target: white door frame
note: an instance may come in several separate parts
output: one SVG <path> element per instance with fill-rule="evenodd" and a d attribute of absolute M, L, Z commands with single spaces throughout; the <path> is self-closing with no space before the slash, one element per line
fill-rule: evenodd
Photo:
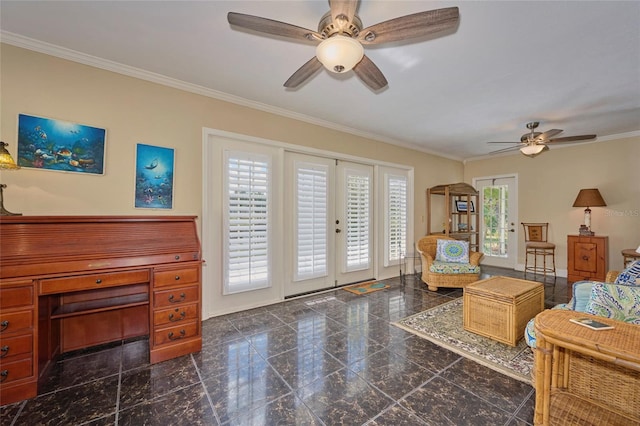
<path fill-rule="evenodd" d="M 484 215 L 482 191 L 478 186 L 481 181 L 504 179 L 512 180 L 510 184 L 508 204 L 509 224 L 509 243 L 506 258 L 484 255 L 482 262 L 487 265 L 514 269 L 518 269 L 518 237 L 519 233 L 518 206 L 518 173 L 508 174 L 481 177 L 476 177 L 472 179 L 473 186 L 480 192 L 478 201 L 479 205 L 478 214 L 480 214 L 479 220 L 480 224 L 479 235 L 479 250 L 482 251 L 484 240 Z"/>
<path fill-rule="evenodd" d="M 292 144 L 210 128 L 203 128 L 202 165 L 202 214 L 200 218 L 202 251 L 205 262 L 203 270 L 203 300 L 202 319 L 224 314 L 271 304 L 285 299 L 284 282 L 284 267 L 282 262 L 275 262 L 273 286 L 260 291 L 251 291 L 229 295 L 222 295 L 222 231 L 221 227 L 222 207 L 222 165 L 221 154 L 223 146 L 233 146 L 247 144 L 259 144 L 278 152 L 274 157 L 276 161 L 274 175 L 278 186 L 273 189 L 276 194 L 282 194 L 286 187 L 283 174 L 284 152 L 289 151 L 370 165 L 374 166 L 374 188 L 378 183 L 378 166 L 392 167 L 408 171 L 410 178 L 409 196 L 414 194 L 413 181 L 414 167 L 381 161 Z M 374 276 L 379 279 L 389 278 L 397 275 L 397 267 L 385 267 L 381 261 L 384 252 L 380 246 L 384 234 L 383 221 L 375 217 L 374 222 L 374 251 L 373 256 Z M 409 201 L 408 235 L 413 236 L 414 210 L 412 197 Z M 281 231 L 285 223 L 279 212 L 274 226 Z M 374 192 L 373 205 L 378 207 L 381 203 L 377 188 Z M 285 247 L 281 232 L 277 237 L 278 250 Z M 278 195 L 276 201 L 281 212 L 284 207 L 283 197 Z"/>
<path fill-rule="evenodd" d="M 343 161 L 338 161 L 336 169 L 336 188 L 335 195 L 336 203 L 335 248 L 335 275 L 336 285 L 343 285 L 375 278 L 377 269 L 375 255 L 376 241 L 383 241 L 376 237 L 374 222 L 381 223 L 374 207 L 374 198 L 379 196 L 382 189 L 376 186 L 374 176 L 374 166 L 366 164 Z M 347 264 L 347 240 L 348 233 L 347 202 L 347 180 L 348 176 L 366 177 L 369 184 L 368 204 L 367 209 L 368 220 L 367 233 L 368 244 L 366 267 L 360 266 L 351 270 Z"/>
<path fill-rule="evenodd" d="M 285 178 L 284 205 L 283 212 L 285 221 L 284 232 L 285 247 L 283 251 L 284 277 L 284 297 L 335 287 L 335 263 L 333 254 L 335 250 L 335 159 L 299 153 L 285 152 L 285 168 L 284 172 Z M 294 207 L 298 205 L 298 195 L 297 178 L 294 174 L 300 164 L 321 171 L 326 171 L 327 183 L 325 232 L 326 256 L 326 269 L 323 275 L 310 277 L 298 277 L 296 271 L 298 227 L 297 222 L 298 217 Z"/>

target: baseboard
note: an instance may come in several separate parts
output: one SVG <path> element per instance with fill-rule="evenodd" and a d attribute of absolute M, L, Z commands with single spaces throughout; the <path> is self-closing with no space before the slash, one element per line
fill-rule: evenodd
<path fill-rule="evenodd" d="M 562 269 L 556 268 L 556 277 L 560 277 L 565 278 L 569 275 L 567 269 Z M 524 271 L 525 265 L 523 264 L 515 264 L 517 265 L 513 268 L 517 271 L 525 272 Z"/>

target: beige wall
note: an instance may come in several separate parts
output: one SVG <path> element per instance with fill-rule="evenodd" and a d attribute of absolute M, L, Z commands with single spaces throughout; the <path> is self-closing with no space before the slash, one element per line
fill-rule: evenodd
<path fill-rule="evenodd" d="M 575 234 L 582 220 L 582 209 L 571 207 L 579 188 L 598 187 L 608 204 L 606 208 L 593 208 L 593 229 L 600 235 L 608 235 L 610 239 L 610 265 L 616 268 L 621 266 L 620 249 L 639 246 L 640 242 L 639 191 L 637 172 L 640 155 L 640 138 L 604 142 L 560 149 L 556 148 L 533 159 L 518 155 L 462 163 L 364 138 L 95 68 L 3 44 L 0 48 L 0 88 L 1 92 L 0 137 L 9 144 L 10 153 L 16 154 L 17 114 L 24 113 L 82 123 L 107 129 L 106 174 L 101 176 L 24 169 L 14 172 L 1 171 L 0 181 L 10 186 L 5 191 L 5 208 L 28 215 L 120 214 L 176 214 L 201 215 L 202 129 L 206 127 L 398 164 L 415 167 L 415 239 L 424 234 L 425 189 L 431 186 L 498 174 L 519 173 L 520 221 L 550 221 L 551 238 L 558 246 L 558 267 L 566 268 L 566 234 Z M 173 211 L 134 209 L 133 204 L 135 143 L 176 148 L 175 199 Z"/>
<path fill-rule="evenodd" d="M 117 215 L 142 214 L 201 215 L 202 129 L 206 127 L 381 161 L 415 167 L 416 238 L 424 233 L 424 188 L 441 183 L 460 181 L 463 174 L 463 163 L 387 144 L 157 84 L 64 60 L 8 45 L 1 44 L 1 121 L 0 138 L 10 144 L 9 151 L 16 156 L 17 128 L 17 114 L 24 113 L 86 124 L 107 129 L 106 174 L 100 176 L 37 170 L 24 168 L 15 172 L 1 172 L 1 181 L 9 186 L 5 191 L 5 208 L 28 215 L 48 215 L 96 214 Z M 173 210 L 134 209 L 134 167 L 136 143 L 175 148 L 175 198 Z"/>
<path fill-rule="evenodd" d="M 622 265 L 621 249 L 636 248 L 640 245 L 640 180 L 638 176 L 640 153 L 640 136 L 594 143 L 586 143 L 569 147 L 553 147 L 548 151 L 534 158 L 529 158 L 518 153 L 512 155 L 467 162 L 464 171 L 465 181 L 471 182 L 473 178 L 512 173 L 518 173 L 519 195 L 519 222 L 550 222 L 550 240 L 557 245 L 556 258 L 557 266 L 564 270 L 567 266 L 567 234 L 576 235 L 579 227 L 584 221 L 584 208 L 573 208 L 572 204 L 581 188 L 598 188 L 608 206 L 592 208 L 592 229 L 597 235 L 609 236 L 609 269 L 620 269 Z M 519 224 L 519 251 L 518 262 L 524 265 L 524 237 L 522 228 Z"/>

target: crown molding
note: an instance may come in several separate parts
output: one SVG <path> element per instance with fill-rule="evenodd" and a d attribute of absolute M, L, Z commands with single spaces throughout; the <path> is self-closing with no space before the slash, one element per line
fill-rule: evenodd
<path fill-rule="evenodd" d="M 59 46 L 6 31 L 0 31 L 0 42 L 86 65 L 143 80 L 192 93 L 289 118 L 326 128 L 385 143 L 422 152 L 428 154 L 456 161 L 462 161 L 461 157 L 440 153 L 405 141 L 384 137 L 377 134 L 346 126 L 292 111 L 221 92 L 206 87 L 193 84 L 138 68 L 126 65 Z"/>

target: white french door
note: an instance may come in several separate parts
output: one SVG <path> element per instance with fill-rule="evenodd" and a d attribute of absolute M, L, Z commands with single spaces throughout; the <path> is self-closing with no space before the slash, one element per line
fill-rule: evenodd
<path fill-rule="evenodd" d="M 336 198 L 336 251 L 336 284 L 340 285 L 370 279 L 374 277 L 373 260 L 373 166 L 339 161 L 336 172 L 337 177 Z"/>
<path fill-rule="evenodd" d="M 285 174 L 286 190 L 284 195 L 285 245 L 284 260 L 286 273 L 284 290 L 285 296 L 320 290 L 373 277 L 373 219 L 372 215 L 373 167 L 310 155 L 286 152 L 285 157 Z"/>
<path fill-rule="evenodd" d="M 331 287 L 335 285 L 335 265 L 331 257 L 335 240 L 334 226 L 335 220 L 335 204 L 333 195 L 335 191 L 335 160 L 288 152 L 285 155 L 285 192 L 284 196 L 285 248 L 283 255 L 285 266 L 285 283 L 284 290 L 285 296 L 289 296 Z"/>
<path fill-rule="evenodd" d="M 517 260 L 518 213 L 517 209 L 518 205 L 517 175 L 486 177 L 474 179 L 474 185 L 479 192 L 480 234 L 480 250 L 485 254 L 482 263 L 492 266 L 515 268 Z"/>

